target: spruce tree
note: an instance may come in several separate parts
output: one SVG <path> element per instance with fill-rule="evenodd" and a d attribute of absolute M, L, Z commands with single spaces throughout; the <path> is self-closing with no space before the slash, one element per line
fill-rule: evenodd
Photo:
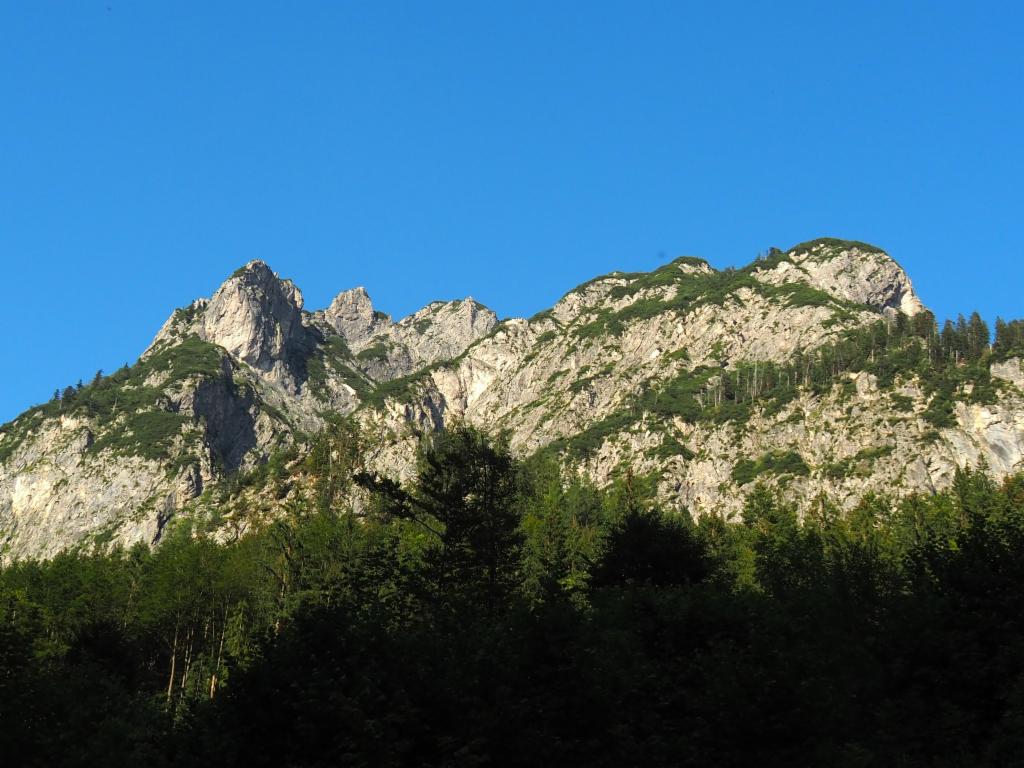
<path fill-rule="evenodd" d="M 944 324 L 941 334 L 941 339 L 940 344 L 943 360 L 947 362 L 956 362 L 957 358 L 957 333 L 952 321 L 947 319 Z"/>
<path fill-rule="evenodd" d="M 1007 334 L 1007 324 L 1001 317 L 997 317 L 996 322 L 995 341 L 993 350 L 998 356 L 1008 351 L 1006 345 L 1008 341 Z"/>
<path fill-rule="evenodd" d="M 970 359 L 975 360 L 979 359 L 988 348 L 990 341 L 990 331 L 988 326 L 976 310 L 971 316 L 968 325 L 968 339 L 969 355 Z"/>

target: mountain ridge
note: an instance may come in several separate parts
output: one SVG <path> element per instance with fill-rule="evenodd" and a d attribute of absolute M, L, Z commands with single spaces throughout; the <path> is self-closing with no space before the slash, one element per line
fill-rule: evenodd
<path fill-rule="evenodd" d="M 524 454 L 547 449 L 600 484 L 627 470 L 650 478 L 660 499 L 681 512 L 731 514 L 740 506 L 750 473 L 808 497 L 814 487 L 843 499 L 866 490 L 931 491 L 945 486 L 957 466 L 984 461 L 999 474 L 1009 472 L 1024 459 L 1024 421 L 1019 360 L 992 360 L 983 386 L 997 393 L 981 403 L 977 381 L 957 381 L 944 397 L 939 429 L 927 419 L 942 386 L 909 369 L 880 385 L 873 347 L 870 364 L 795 383 L 794 359 L 819 358 L 880 323 L 908 349 L 932 346 L 939 332 L 903 269 L 880 248 L 825 238 L 768 253 L 741 269 L 716 270 L 699 258 L 684 256 L 647 273 L 610 272 L 583 283 L 534 317 L 501 319 L 473 298 L 431 304 L 397 321 L 375 308 L 365 288 L 342 290 L 325 309 L 306 311 L 300 289 L 257 259 L 240 268 L 212 295 L 173 312 L 137 363 L 63 399 L 30 410 L 0 429 L 0 541 L 4 558 L 47 556 L 69 547 L 156 541 L 174 516 L 213 513 L 203 493 L 236 472 L 255 469 L 278 452 L 305 444 L 336 415 L 351 415 L 374 440 L 373 469 L 402 480 L 411 475 L 419 435 L 458 420 L 510 436 L 512 449 Z M 850 477 L 837 472 L 843 461 L 859 469 Z"/>

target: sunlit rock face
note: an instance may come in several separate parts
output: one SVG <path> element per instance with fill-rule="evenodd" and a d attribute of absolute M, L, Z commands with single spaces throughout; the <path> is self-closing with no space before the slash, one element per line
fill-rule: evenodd
<path fill-rule="evenodd" d="M 368 294 L 363 286 L 338 293 L 327 309 L 323 311 L 323 316 L 332 329 L 346 339 L 350 346 L 358 349 L 376 334 L 387 330 L 392 324 L 390 316 L 375 310 Z"/>
<path fill-rule="evenodd" d="M 359 287 L 340 293 L 326 310 L 318 314 L 330 328 L 344 338 L 351 350 L 358 355 L 364 371 L 375 379 L 393 379 L 438 362 L 456 357 L 470 345 L 490 332 L 498 322 L 494 312 L 471 298 L 447 302 L 434 302 L 397 322 L 385 313 L 375 310 L 365 288 Z"/>
<path fill-rule="evenodd" d="M 911 281 L 903 269 L 886 253 L 865 244 L 837 243 L 824 239 L 789 251 L 785 259 L 772 268 L 760 269 L 754 274 L 759 280 L 776 285 L 786 282 L 804 282 L 829 294 L 853 303 L 865 305 L 881 311 L 890 309 L 913 317 L 925 308 L 914 292 Z"/>
<path fill-rule="evenodd" d="M 279 279 L 262 261 L 252 261 L 221 286 L 203 312 L 200 337 L 220 346 L 236 359 L 265 374 L 268 379 L 289 389 L 294 389 L 298 379 L 297 365 L 312 346 L 309 331 L 303 324 L 302 311 L 303 300 L 301 292 L 291 281 Z"/>

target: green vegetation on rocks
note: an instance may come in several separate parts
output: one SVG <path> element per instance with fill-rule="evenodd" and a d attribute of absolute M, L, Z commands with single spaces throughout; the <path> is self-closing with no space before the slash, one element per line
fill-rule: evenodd
<path fill-rule="evenodd" d="M 848 477 L 867 477 L 872 470 L 873 463 L 880 458 L 890 455 L 894 449 L 892 445 L 887 446 L 871 447 L 862 449 L 853 456 L 831 463 L 824 468 L 825 476 L 836 480 Z"/>
<path fill-rule="evenodd" d="M 839 384 L 848 398 L 856 391 L 851 376 L 862 372 L 874 376 L 880 390 L 889 390 L 897 407 L 906 411 L 912 403 L 907 397 L 892 391 L 900 382 L 918 381 L 928 401 L 922 416 L 931 426 L 939 429 L 955 425 L 954 406 L 957 401 L 986 404 L 995 402 L 999 384 L 990 377 L 989 366 L 996 357 L 985 343 L 971 340 L 987 338 L 987 330 L 979 318 L 946 326 L 941 334 L 929 312 L 910 318 L 900 315 L 894 322 L 881 320 L 870 326 L 848 331 L 833 343 L 805 352 L 798 352 L 788 363 L 748 362 L 728 368 L 700 367 L 682 370 L 667 379 L 651 384 L 629 399 L 629 404 L 579 433 L 553 442 L 548 448 L 577 459 L 592 456 L 605 439 L 646 419 L 649 428 L 677 419 L 692 423 L 745 425 L 755 413 L 769 419 L 777 415 L 802 392 L 822 397 Z M 810 300 L 810 296 L 798 291 L 799 300 Z"/>
<path fill-rule="evenodd" d="M 431 365 L 405 376 L 376 383 L 367 393 L 363 401 L 364 405 L 378 409 L 383 408 L 387 400 L 408 400 L 414 398 L 421 385 L 429 379 L 432 372 L 446 364 Z"/>
<path fill-rule="evenodd" d="M 868 253 L 883 253 L 884 251 L 876 246 L 864 242 L 826 237 L 797 244 L 791 247 L 788 251 L 798 253 L 811 251 L 817 248 L 821 248 L 833 254 L 837 254 L 843 251 L 856 249 Z"/>
<path fill-rule="evenodd" d="M 742 459 L 736 463 L 731 474 L 732 479 L 739 485 L 745 485 L 753 481 L 763 474 L 800 476 L 807 476 L 810 470 L 800 454 L 792 450 L 781 450 L 767 453 L 754 460 Z"/>
<path fill-rule="evenodd" d="M 0 463 L 6 462 L 31 432 L 41 427 L 46 419 L 64 416 L 85 419 L 98 436 L 90 449 L 94 452 L 109 449 L 153 459 L 166 458 L 171 443 L 188 420 L 180 414 L 167 411 L 163 404 L 165 388 L 191 378 L 216 378 L 224 375 L 224 354 L 221 348 L 189 335 L 177 343 L 159 348 L 132 366 L 123 368 L 108 376 L 97 376 L 93 382 L 80 388 L 68 387 L 60 398 L 32 408 L 13 422 L 3 427 L 0 442 Z"/>
<path fill-rule="evenodd" d="M 322 397 L 326 394 L 329 372 L 338 376 L 362 398 L 367 397 L 374 385 L 352 366 L 353 357 L 344 339 L 337 335 L 330 335 L 325 340 L 306 361 L 307 385 L 316 396 Z"/>
<path fill-rule="evenodd" d="M 1001 361 L 1014 357 L 1020 358 L 1024 357 L 1024 320 L 1012 320 L 1008 322 L 1001 318 L 997 318 L 995 330 L 995 340 L 993 346 L 993 354 L 996 359 Z"/>
<path fill-rule="evenodd" d="M 161 410 L 152 410 L 130 414 L 124 423 L 108 430 L 94 441 L 90 449 L 95 454 L 109 449 L 122 454 L 139 456 L 152 460 L 169 459 L 172 442 L 178 436 L 189 421 L 183 414 Z"/>
<path fill-rule="evenodd" d="M 618 280 L 626 280 L 626 284 L 613 286 L 608 293 L 611 300 L 638 297 L 619 311 L 603 307 L 585 314 L 588 320 L 576 326 L 572 332 L 581 339 L 620 335 L 628 324 L 647 320 L 665 313 L 686 314 L 709 304 L 721 306 L 743 288 L 768 299 L 777 299 L 786 307 L 828 307 L 841 319 L 850 317 L 852 312 L 863 311 L 865 307 L 838 299 L 805 283 L 786 283 L 776 286 L 760 282 L 748 270 L 692 271 L 681 269 L 679 265 L 690 265 L 689 261 L 677 260 L 649 273 L 612 275 Z M 638 296 L 645 292 L 655 292 L 654 296 Z"/>
<path fill-rule="evenodd" d="M 391 344 L 385 341 L 379 341 L 359 351 L 356 355 L 356 359 L 362 362 L 370 362 L 382 360 L 386 360 L 391 350 Z"/>

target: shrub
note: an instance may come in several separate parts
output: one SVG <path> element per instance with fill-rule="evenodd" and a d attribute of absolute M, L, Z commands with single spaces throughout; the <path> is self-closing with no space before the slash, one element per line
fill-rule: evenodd
<path fill-rule="evenodd" d="M 665 435 L 660 445 L 650 453 L 657 458 L 665 459 L 677 456 L 682 457 L 684 461 L 689 461 L 693 459 L 696 454 L 672 435 Z"/>
<path fill-rule="evenodd" d="M 825 476 L 835 480 L 847 477 L 865 477 L 870 473 L 873 462 L 892 453 L 895 448 L 890 445 L 885 446 L 864 448 L 853 456 L 827 465 L 824 469 Z"/>
<path fill-rule="evenodd" d="M 742 459 L 733 467 L 732 478 L 738 485 L 745 485 L 763 474 L 805 476 L 809 475 L 809 468 L 799 453 L 792 450 L 780 450 L 764 454 L 754 462 L 748 459 Z"/>
<path fill-rule="evenodd" d="M 387 359 L 389 353 L 391 348 L 390 344 L 386 342 L 377 342 L 365 348 L 356 354 L 356 359 L 363 362 L 367 362 Z"/>

